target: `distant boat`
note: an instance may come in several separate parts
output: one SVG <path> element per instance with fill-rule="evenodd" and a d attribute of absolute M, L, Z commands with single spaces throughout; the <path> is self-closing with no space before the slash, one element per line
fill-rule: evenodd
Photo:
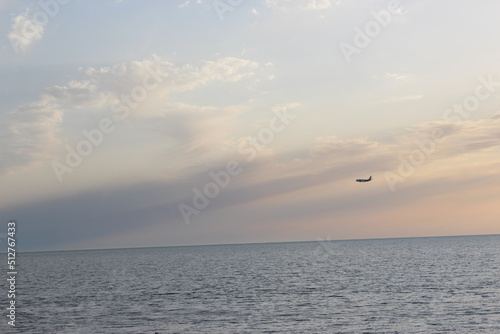
<path fill-rule="evenodd" d="M 366 182 L 370 182 L 372 180 L 372 176 L 371 176 L 367 179 L 356 179 L 356 182 L 362 182 L 362 183 Z"/>

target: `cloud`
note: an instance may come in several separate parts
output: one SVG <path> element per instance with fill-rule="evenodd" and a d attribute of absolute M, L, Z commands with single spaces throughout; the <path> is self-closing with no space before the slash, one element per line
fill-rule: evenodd
<path fill-rule="evenodd" d="M 401 149 L 405 151 L 413 150 L 418 147 L 417 143 L 429 142 L 430 141 L 434 142 L 436 152 L 432 154 L 431 158 L 445 159 L 467 154 L 477 154 L 489 149 L 500 147 L 500 113 L 487 118 L 478 120 L 471 120 L 460 122 L 456 122 L 438 121 L 422 123 L 407 129 L 408 133 L 397 137 L 395 139 Z M 435 141 L 436 134 L 440 134 L 440 139 Z"/>
<path fill-rule="evenodd" d="M 433 174 L 420 178 L 399 190 L 397 197 L 391 195 L 382 174 L 386 171 L 397 167 L 399 163 L 397 156 L 401 147 L 397 146 L 397 137 L 394 144 L 386 145 L 365 139 L 352 139 L 344 140 L 331 136 L 317 138 L 317 142 L 306 154 L 298 151 L 290 153 L 277 152 L 273 155 L 259 156 L 249 164 L 242 163 L 243 173 L 231 180 L 232 186 L 225 190 L 220 196 L 213 200 L 203 214 L 203 220 L 218 219 L 219 215 L 226 216 L 226 212 L 233 212 L 238 214 L 242 223 L 255 224 L 265 221 L 279 220 L 281 224 L 286 221 L 306 218 L 308 222 L 322 215 L 335 214 L 355 214 L 360 206 L 366 209 L 389 210 L 418 201 L 427 201 L 433 196 L 439 196 L 465 190 L 491 178 L 491 174 L 478 176 L 473 174 L 465 175 L 458 173 L 451 175 L 435 169 Z M 357 177 L 367 173 L 373 174 L 378 181 L 361 194 L 348 185 Z M 413 135 L 426 133 L 438 124 L 421 124 Z M 440 157 L 445 162 L 461 153 L 445 154 Z M 464 132 L 459 131 L 448 135 L 467 137 Z M 404 142 L 408 149 L 415 148 L 415 142 Z M 220 167 L 212 170 L 223 170 L 223 162 Z M 479 129 L 482 121 L 477 121 L 476 125 Z M 200 190 L 204 183 L 198 180 Z M 463 170 L 471 166 L 459 166 Z M 189 203 L 190 199 L 186 198 L 184 202 Z M 491 136 L 495 133 L 492 126 Z M 481 138 L 474 143 L 481 143 Z M 295 157 L 285 162 L 290 156 Z M 202 179 L 198 176 L 196 180 Z"/>
<path fill-rule="evenodd" d="M 347 175 L 353 176 L 357 173 L 364 173 L 381 171 L 388 168 L 392 165 L 391 157 L 394 150 L 394 145 L 383 144 L 363 138 L 349 139 L 341 139 L 334 136 L 316 137 L 316 143 L 306 152 L 302 154 L 297 152 L 293 161 L 288 161 L 283 163 L 279 163 L 279 175 L 285 176 L 304 175 L 312 175 L 335 174 L 334 170 L 341 171 L 344 176 Z"/>
<path fill-rule="evenodd" d="M 70 80 L 66 85 L 59 85 L 48 87 L 37 101 L 19 106 L 9 113 L 3 125 L 4 138 L 0 152 L 2 156 L 2 172 L 19 167 L 27 167 L 43 161 L 54 159 L 54 152 L 61 148 L 64 138 L 57 138 L 62 129 L 79 134 L 82 129 L 70 129 L 68 125 L 63 123 L 64 116 L 80 112 L 95 118 L 113 115 L 113 106 L 130 109 L 127 121 L 137 127 L 149 127 L 151 122 L 157 122 L 153 128 L 175 140 L 179 149 L 189 152 L 209 151 L 211 145 L 216 146 L 216 141 L 228 134 L 232 120 L 238 112 L 235 108 L 217 108 L 209 106 L 194 106 L 183 102 L 173 95 L 189 91 L 218 82 L 234 83 L 255 74 L 260 64 L 249 60 L 228 57 L 203 62 L 198 65 L 188 64 L 179 66 L 157 56 L 140 61 L 132 61 L 99 68 L 90 67 L 82 70 L 83 80 Z M 134 94 L 138 95 L 134 101 Z"/>
<path fill-rule="evenodd" d="M 50 87 L 45 90 L 46 95 L 53 97 L 59 103 L 64 103 L 74 108 L 93 107 L 98 107 L 104 105 L 109 99 L 106 92 L 99 91 L 96 84 L 87 80 L 79 82 L 77 81 L 71 81 L 65 86 L 54 86 Z"/>
<path fill-rule="evenodd" d="M 17 16 L 12 19 L 11 31 L 6 35 L 15 51 L 16 52 L 25 53 L 30 46 L 35 42 L 39 40 L 43 37 L 44 32 L 44 28 L 43 24 L 34 19 L 33 15 L 30 14 L 34 11 L 29 7 L 23 14 Z"/>
<path fill-rule="evenodd" d="M 248 163 L 242 159 L 239 159 L 244 171 L 238 178 L 238 187 L 228 190 L 223 200 L 218 200 L 213 209 L 219 209 L 225 206 L 232 206 L 273 197 L 282 196 L 310 188 L 340 181 L 367 173 L 380 173 L 391 167 L 393 163 L 391 159 L 391 147 L 382 145 L 365 139 L 341 140 L 335 137 L 322 137 L 317 139 L 317 144 L 311 147 L 308 151 L 282 152 L 276 152 L 272 154 L 259 154 L 255 160 Z M 211 170 L 222 169 L 225 164 L 221 162 L 219 168 L 215 167 Z"/>
<path fill-rule="evenodd" d="M 135 127 L 151 129 L 165 137 L 172 140 L 168 143 L 174 145 L 170 150 L 177 155 L 185 158 L 175 158 L 180 166 L 184 166 L 183 160 L 190 160 L 184 155 L 189 155 L 197 164 L 207 160 L 209 155 L 218 150 L 225 136 L 229 135 L 235 126 L 234 119 L 241 111 L 238 107 L 216 107 L 208 105 L 193 105 L 178 99 L 176 94 L 195 90 L 219 82 L 234 83 L 255 75 L 260 64 L 248 60 L 232 57 L 226 57 L 215 60 L 205 61 L 198 65 L 190 64 L 179 66 L 154 55 L 151 59 L 140 62 L 131 62 L 103 68 L 90 68 L 85 70 L 88 78 L 111 103 L 124 106 L 124 96 L 130 96 L 137 87 L 144 86 L 145 77 L 150 84 L 155 82 L 152 78 L 152 73 L 160 74 L 160 84 L 155 88 L 147 92 L 147 97 L 133 108 L 125 107 L 131 111 L 126 121 L 133 122 Z"/>
<path fill-rule="evenodd" d="M 183 188 L 179 183 L 147 182 L 143 183 L 113 188 L 108 187 L 101 189 L 87 190 L 74 194 L 55 199 L 42 199 L 36 202 L 24 203 L 22 207 L 0 208 L 0 212 L 3 217 L 15 217 L 24 224 L 26 233 L 21 237 L 26 248 L 37 249 L 47 247 L 47 244 L 53 244 L 53 249 L 62 248 L 66 244 L 97 237 L 100 235 L 107 236 L 132 230 L 137 231 L 156 223 L 160 223 L 170 226 L 174 231 L 176 226 L 183 227 L 182 222 L 178 221 L 180 216 L 175 205 L 176 194 L 182 192 Z"/>
<path fill-rule="evenodd" d="M 0 149 L 0 173 L 4 173 L 12 169 L 19 167 L 28 167 L 40 162 L 55 158 L 56 153 L 61 145 L 61 140 L 57 137 L 62 123 L 63 112 L 54 99 L 45 95 L 38 101 L 20 106 L 6 116 L 6 121 L 2 125 L 2 145 Z"/>
<path fill-rule="evenodd" d="M 440 121 L 423 123 L 407 129 L 407 134 L 393 137 L 389 143 L 383 143 L 364 138 L 342 139 L 335 136 L 316 137 L 316 143 L 306 152 L 277 152 L 273 155 L 260 156 L 249 166 L 244 168 L 245 172 L 257 174 L 251 178 L 254 188 L 259 183 L 266 190 L 258 191 L 254 197 L 250 196 L 253 192 L 245 188 L 239 196 L 234 195 L 229 196 L 234 200 L 240 196 L 254 200 L 268 196 L 284 195 L 288 192 L 292 192 L 319 185 L 338 181 L 367 173 L 381 176 L 379 180 L 383 180 L 382 174 L 387 171 L 393 171 L 397 169 L 400 163 L 398 156 L 408 154 L 413 151 L 422 149 L 418 143 L 424 143 L 428 146 L 436 132 L 442 133 L 439 142 L 433 142 L 434 150 L 423 164 L 433 166 L 432 163 L 452 164 L 455 158 L 465 155 L 474 154 L 480 154 L 495 148 L 500 148 L 500 117 L 496 115 L 486 119 L 457 123 Z"/>
<path fill-rule="evenodd" d="M 147 110 L 147 106 L 169 97 L 173 94 L 187 91 L 219 81 L 228 82 L 235 82 L 254 75 L 260 64 L 248 60 L 232 57 L 227 57 L 209 61 L 205 61 L 198 65 L 189 64 L 178 66 L 154 54 L 150 59 L 129 62 L 98 68 L 91 67 L 83 70 L 87 76 L 87 80 L 97 87 L 98 91 L 106 94 L 113 103 L 123 100 L 123 96 L 130 96 L 137 88 L 151 86 L 147 93 L 147 98 L 139 104 L 143 106 L 134 111 L 134 116 L 139 117 L 142 111 L 144 117 L 150 117 L 151 110 Z M 152 112 L 156 114 L 162 111 Z"/>
<path fill-rule="evenodd" d="M 321 137 L 317 138 L 318 144 L 312 148 L 311 153 L 316 156 L 325 155 L 335 155 L 341 157 L 349 157 L 365 155 L 372 154 L 375 149 L 376 151 L 380 145 L 375 142 L 369 141 L 365 139 L 357 139 L 343 140 L 339 139 L 335 136 L 328 136 L 326 137 Z"/>
<path fill-rule="evenodd" d="M 456 125 L 456 131 L 449 136 L 449 140 L 443 146 L 443 151 L 448 155 L 456 155 L 477 153 L 494 148 L 500 147 L 500 119 L 497 115 L 489 118 L 473 121 L 465 121 Z"/>
<path fill-rule="evenodd" d="M 263 14 L 255 8 L 253 8 L 251 12 L 253 12 L 251 13 L 256 16 L 260 16 Z"/>
<path fill-rule="evenodd" d="M 165 106 L 164 115 L 151 121 L 148 126 L 155 132 L 160 134 L 170 142 L 171 146 L 168 154 L 172 157 L 172 164 L 182 174 L 185 169 L 194 166 L 200 166 L 210 164 L 227 155 L 225 141 L 231 135 L 233 130 L 237 128 L 236 119 L 242 112 L 242 108 L 236 107 L 219 108 L 203 106 L 198 106 L 179 103 L 172 103 Z"/>
<path fill-rule="evenodd" d="M 368 173 L 381 175 L 385 172 L 397 169 L 400 163 L 398 156 L 420 149 L 419 142 L 431 141 L 436 131 L 442 132 L 440 141 L 434 143 L 434 151 L 424 164 L 431 164 L 437 161 L 447 163 L 459 156 L 467 154 L 478 154 L 493 148 L 500 147 L 500 118 L 496 116 L 487 119 L 457 123 L 440 121 L 423 123 L 407 129 L 407 134 L 393 137 L 387 144 L 364 138 L 342 139 L 335 136 L 316 137 L 316 143 L 310 147 L 308 151 L 260 153 L 254 161 L 243 166 L 246 177 L 241 179 L 241 189 L 234 194 L 229 195 L 227 201 L 239 205 L 246 201 L 251 201 L 285 194 L 328 183 L 334 182 Z M 247 186 L 244 180 L 251 181 Z"/>
<path fill-rule="evenodd" d="M 407 76 L 403 74 L 399 73 L 391 73 L 389 72 L 385 74 L 385 78 L 390 78 L 398 80 L 407 78 Z"/>

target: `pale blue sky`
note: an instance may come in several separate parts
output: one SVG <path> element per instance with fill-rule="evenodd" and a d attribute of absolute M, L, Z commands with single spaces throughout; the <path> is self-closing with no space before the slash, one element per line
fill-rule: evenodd
<path fill-rule="evenodd" d="M 52 18 L 36 1 L 6 1 L 0 3 L 0 74 L 1 174 L 0 213 L 3 220 L 18 219 L 25 250 L 89 248 L 298 240 L 378 237 L 498 233 L 498 213 L 493 209 L 498 197 L 500 83 L 498 1 L 401 1 L 383 28 L 373 16 L 387 14 L 390 1 L 276 0 L 244 1 L 219 17 L 213 1 L 70 1 L 59 5 Z M 209 173 L 222 170 L 233 158 L 244 168 L 187 226 L 178 204 L 193 205 L 194 188 L 201 189 L 212 180 Z M 86 138 L 81 131 L 97 128 L 103 118 L 113 120 L 113 129 L 71 173 L 65 173 L 59 183 L 53 163 L 66 163 L 67 147 L 74 149 Z M 154 66 L 162 66 L 168 75 L 137 104 L 126 119 L 118 119 L 112 108 L 144 81 Z M 249 137 L 259 136 L 276 116 L 275 112 L 290 110 L 296 117 L 247 163 L 247 155 L 241 153 Z M 401 157 L 407 160 L 411 154 L 422 149 L 415 143 L 432 139 L 432 131 L 447 130 L 444 136 L 408 176 L 400 176 Z M 357 34 L 371 24 L 380 28 L 348 63 L 342 51 L 342 42 L 356 47 Z M 443 116 L 454 105 L 479 101 L 458 119 Z M 359 187 L 352 179 L 374 175 L 374 182 Z M 391 174 L 405 180 L 391 186 Z M 461 208 L 455 213 L 452 209 L 460 194 Z M 31 23 L 38 34 L 25 33 Z M 36 23 L 36 19 L 46 17 L 48 22 Z M 484 98 L 475 99 L 478 89 Z"/>

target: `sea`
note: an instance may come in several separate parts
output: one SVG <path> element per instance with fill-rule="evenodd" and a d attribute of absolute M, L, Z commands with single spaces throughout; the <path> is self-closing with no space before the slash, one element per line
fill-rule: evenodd
<path fill-rule="evenodd" d="M 7 295 L 8 285 L 3 278 L 1 333 L 95 334 L 144 333 L 152 334 L 195 333 L 481 333 L 500 333 L 500 235 L 329 241 L 171 247 L 24 253 L 18 254 L 16 285 L 16 327 L 8 326 Z M 2 263 L 7 263 L 6 254 L 1 254 Z"/>

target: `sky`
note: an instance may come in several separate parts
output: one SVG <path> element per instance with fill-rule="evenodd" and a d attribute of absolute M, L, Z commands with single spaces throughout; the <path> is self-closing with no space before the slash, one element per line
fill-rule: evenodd
<path fill-rule="evenodd" d="M 116 248 L 233 243 L 489 234 L 500 234 L 500 46 L 498 42 L 500 2 L 492 0 L 397 1 L 295 0 L 171 0 L 167 1 L 59 0 L 34 1 L 4 0 L 0 4 L 0 96 L 0 215 L 5 231 L 0 231 L 0 241 L 5 245 L 8 220 L 17 221 L 16 239 L 20 251 Z M 355 179 L 373 177 L 370 183 L 355 183 Z"/>

